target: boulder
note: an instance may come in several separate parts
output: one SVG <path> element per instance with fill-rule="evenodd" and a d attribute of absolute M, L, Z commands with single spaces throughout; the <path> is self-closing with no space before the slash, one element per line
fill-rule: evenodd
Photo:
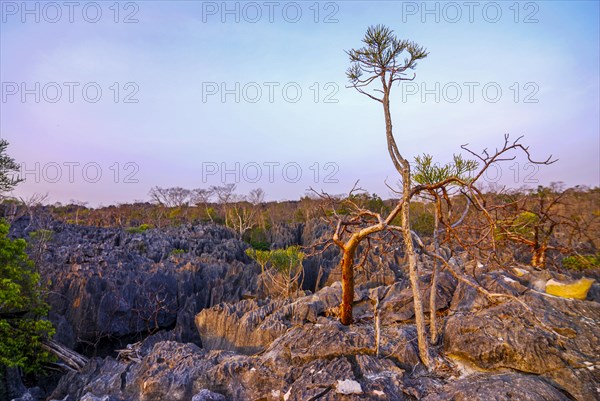
<path fill-rule="evenodd" d="M 207 349 L 214 349 L 229 350 L 247 354 L 253 354 L 263 350 L 284 333 L 293 325 L 300 325 L 306 323 L 315 323 L 319 316 L 325 315 L 328 310 L 338 306 L 341 299 L 341 285 L 338 283 L 331 287 L 327 287 L 315 294 L 302 297 L 296 300 L 244 300 L 235 304 L 222 304 L 203 310 L 196 315 L 195 322 L 201 337 L 203 346 Z"/>
<path fill-rule="evenodd" d="M 600 357 L 597 352 L 600 347 L 600 333 L 597 329 L 600 319 L 600 303 L 560 298 L 529 290 L 504 273 L 495 273 L 482 276 L 479 281 L 493 291 L 517 296 L 528 308 L 513 300 L 504 299 L 493 304 L 473 289 L 461 283 L 457 289 L 453 303 L 454 312 L 446 321 L 444 337 L 444 348 L 446 355 L 461 364 L 471 365 L 481 370 L 497 372 L 507 369 L 540 376 L 575 399 L 581 401 L 598 398 L 598 386 L 600 382 Z"/>

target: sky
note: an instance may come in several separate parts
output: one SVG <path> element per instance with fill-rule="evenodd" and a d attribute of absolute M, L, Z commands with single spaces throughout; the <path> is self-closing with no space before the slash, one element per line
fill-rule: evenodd
<path fill-rule="evenodd" d="M 382 105 L 347 87 L 348 49 L 360 47 L 368 25 L 385 24 L 398 36 L 426 47 L 430 55 L 416 65 L 414 80 L 393 87 L 391 103 L 395 137 L 401 152 L 410 160 L 426 152 L 443 164 L 466 143 L 476 152 L 501 146 L 505 134 L 522 138 L 536 160 L 544 160 L 550 155 L 558 160 L 550 166 L 533 165 L 521 157 L 492 167 L 483 181 L 514 187 L 534 187 L 562 180 L 566 185 L 600 186 L 599 1 L 424 2 L 420 1 L 260 1 L 256 2 L 170 1 L 25 2 L 1 0 L 0 35 L 0 137 L 9 141 L 8 153 L 21 165 L 20 176 L 26 179 L 11 194 L 22 198 L 48 193 L 48 202 L 86 202 L 93 206 L 148 200 L 148 192 L 153 186 L 195 188 L 236 183 L 240 195 L 260 186 L 270 200 L 299 199 L 309 188 L 334 194 L 347 193 L 358 180 L 361 187 L 387 199 L 399 179 L 387 154 Z"/>

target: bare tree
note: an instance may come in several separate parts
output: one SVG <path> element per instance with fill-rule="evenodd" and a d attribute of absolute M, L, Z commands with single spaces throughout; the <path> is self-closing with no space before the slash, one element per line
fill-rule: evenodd
<path fill-rule="evenodd" d="M 39 193 L 35 193 L 27 197 L 20 197 L 19 199 L 21 203 L 24 207 L 26 211 L 30 218 L 29 225 L 25 228 L 27 229 L 33 224 L 35 217 L 35 211 L 40 208 L 43 204 L 48 198 L 48 193 L 43 194 Z"/>
<path fill-rule="evenodd" d="M 87 201 L 83 201 L 72 199 L 71 198 L 70 203 L 71 205 L 75 206 L 76 210 L 75 211 L 75 224 L 78 225 L 79 223 L 79 217 L 80 209 L 82 208 L 86 209 L 85 208 L 88 203 Z"/>
<path fill-rule="evenodd" d="M 207 216 L 211 222 L 214 222 L 211 210 L 209 209 L 209 205 L 210 201 L 214 194 L 214 192 L 210 189 L 199 188 L 192 190 L 190 197 L 191 203 L 198 207 L 203 207 Z"/>
<path fill-rule="evenodd" d="M 553 245 L 549 242 L 554 239 L 556 230 L 562 226 L 574 227 L 577 221 L 561 213 L 566 198 L 571 191 L 563 191 L 557 188 L 539 186 L 534 190 L 530 190 L 523 194 L 517 194 L 503 207 L 498 207 L 500 218 L 497 219 L 497 235 L 499 239 L 504 239 L 515 243 L 524 245 L 530 248 L 532 256 L 531 265 L 540 268 L 544 268 L 546 264 L 546 256 L 548 251 L 553 250 L 568 254 L 571 250 L 570 244 Z"/>
<path fill-rule="evenodd" d="M 231 201 L 230 216 L 228 220 L 232 227 L 242 236 L 249 230 L 257 225 L 260 212 L 260 208 L 264 200 L 265 193 L 260 187 L 255 189 L 251 190 L 248 196 L 233 195 Z"/>
<path fill-rule="evenodd" d="M 170 208 L 182 207 L 187 205 L 190 200 L 191 191 L 187 189 L 180 187 L 162 188 L 157 186 L 152 188 L 149 192 L 152 201 L 160 205 Z"/>
<path fill-rule="evenodd" d="M 234 198 L 234 193 L 236 189 L 236 184 L 230 183 L 223 186 L 211 186 L 210 189 L 215 195 L 219 204 L 221 207 L 224 215 L 225 221 L 225 225 L 229 227 L 228 210 L 230 204 Z"/>
<path fill-rule="evenodd" d="M 250 191 L 248 196 L 247 199 L 252 205 L 256 206 L 261 205 L 264 201 L 265 193 L 263 189 L 261 188 L 255 188 Z"/>
<path fill-rule="evenodd" d="M 405 220 L 401 218 L 401 225 L 394 225 L 395 218 L 400 215 L 405 202 L 402 198 L 384 218 L 383 214 L 366 209 L 356 202 L 352 194 L 361 190 L 355 186 L 348 197 L 340 200 L 323 193 L 319 194 L 332 208 L 324 214 L 326 219 L 334 228 L 332 242 L 342 250 L 342 259 L 340 263 L 342 272 L 342 303 L 340 307 L 340 320 L 345 324 L 352 323 L 352 308 L 355 260 L 361 242 L 365 241 L 367 245 L 361 249 L 362 255 L 358 264 L 363 264 L 372 248 L 371 242 L 375 241 L 386 245 L 396 240 L 393 233 L 397 232 L 404 236 L 405 228 Z M 523 151 L 531 163 L 544 164 L 552 163 L 551 159 L 539 162 L 531 159 L 528 148 L 519 143 L 521 137 L 511 143 L 507 134 L 503 146 L 490 155 L 485 149 L 482 155 L 476 154 L 463 145 L 462 149 L 477 157 L 479 168 L 470 178 L 453 175 L 435 183 L 412 186 L 408 196 L 409 202 L 413 198 L 425 193 L 447 192 L 452 185 L 458 187 L 478 214 L 484 219 L 478 222 L 478 226 L 483 227 L 474 235 L 460 235 L 465 230 L 471 229 L 461 225 L 468 210 L 464 211 L 458 220 L 452 221 L 447 218 L 439 220 L 448 237 L 447 241 L 467 251 L 474 260 L 485 254 L 489 260 L 497 254 L 496 221 L 486 202 L 486 197 L 476 185 L 478 180 L 482 177 L 490 166 L 499 161 L 514 160 L 514 156 L 510 157 L 508 152 Z M 446 259 L 436 253 L 428 252 L 419 236 L 411 230 L 410 243 L 416 242 L 424 254 L 438 261 L 460 281 L 474 287 L 490 299 L 509 298 L 504 295 L 491 293 L 479 285 L 474 279 L 466 277 L 465 273 L 449 265 Z M 415 319 L 417 324 L 419 353 L 423 363 L 429 367 L 431 362 L 424 322 L 421 327 L 417 318 L 417 305 L 422 299 L 414 296 L 415 288 L 411 283 L 415 313 Z M 337 213 L 343 204 L 344 214 Z M 421 304 L 421 314 L 424 319 L 423 308 Z M 529 312 L 533 313 L 527 306 L 523 305 Z M 468 241 L 474 236 L 473 242 Z M 405 253 L 407 248 L 405 240 Z M 538 323 L 544 327 L 543 322 Z"/>

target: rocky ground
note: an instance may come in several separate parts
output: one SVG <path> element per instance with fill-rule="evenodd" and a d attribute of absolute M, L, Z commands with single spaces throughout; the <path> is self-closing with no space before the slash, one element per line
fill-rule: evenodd
<path fill-rule="evenodd" d="M 52 319 L 58 327 L 57 340 L 89 356 L 91 361 L 79 372 L 66 373 L 55 388 L 40 399 L 67 401 L 336 400 L 500 400 L 571 400 L 584 401 L 600 399 L 600 297 L 597 283 L 583 301 L 545 295 L 538 283 L 550 277 L 567 278 L 546 272 L 476 271 L 476 280 L 492 292 L 512 295 L 516 299 L 500 298 L 492 302 L 479 292 L 445 272 L 440 273 L 437 286 L 438 316 L 443 334 L 440 343 L 431 347 L 436 367 L 428 371 L 418 360 L 411 290 L 396 265 L 382 281 L 361 284 L 356 290 L 353 326 L 342 326 L 335 318 L 342 289 L 334 274 L 322 278 L 328 284 L 315 293 L 306 290 L 298 298 L 285 300 L 272 298 L 258 274 L 261 270 L 246 258 L 243 245 L 231 231 L 217 226 L 190 226 L 133 234 L 117 229 L 86 228 L 54 223 L 54 238 L 47 248 L 43 276 L 51 279 Z M 13 235 L 26 236 L 25 223 L 13 225 Z M 423 291 L 429 291 L 430 276 L 425 270 L 420 282 Z M 32 389 L 19 400 L 33 400 L 37 391 Z M 375 324 L 375 304 L 380 322 L 379 332 Z"/>

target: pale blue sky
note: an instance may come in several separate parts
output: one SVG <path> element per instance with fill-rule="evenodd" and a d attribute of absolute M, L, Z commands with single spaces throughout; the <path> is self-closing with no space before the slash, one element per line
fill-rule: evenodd
<path fill-rule="evenodd" d="M 269 199 L 297 199 L 309 186 L 335 193 L 347 192 L 358 178 L 364 188 L 388 197 L 384 180 L 397 180 L 386 152 L 381 106 L 345 86 L 348 63 L 344 50 L 359 46 L 368 25 L 384 23 L 401 36 L 425 46 L 431 54 L 417 66 L 415 83 L 396 88 L 392 103 L 396 137 L 403 154 L 410 158 L 427 151 L 444 162 L 466 142 L 478 150 L 500 146 L 503 134 L 525 135 L 524 141 L 540 159 L 552 153 L 560 161 L 538 171 L 521 160 L 503 166 L 501 182 L 516 187 L 563 180 L 567 185 L 600 185 L 599 50 L 599 3 L 595 1 L 477 2 L 469 22 L 469 9 L 460 2 L 343 1 L 339 2 L 273 2 L 273 22 L 269 22 L 269 6 L 264 2 L 228 2 L 226 6 L 240 12 L 224 15 L 221 2 L 165 1 L 120 2 L 118 16 L 113 2 L 97 2 L 102 13 L 95 24 L 95 4 L 80 1 L 69 22 L 69 9 L 60 1 L 61 18 L 47 3 L 27 2 L 32 14 L 23 14 L 22 2 L 2 1 L 0 60 L 2 88 L 0 134 L 11 142 L 9 153 L 30 171 L 14 195 L 49 192 L 51 201 L 85 200 L 94 205 L 145 199 L 151 186 L 205 187 L 222 183 L 220 174 L 204 177 L 214 167 L 238 170 L 240 193 L 262 186 Z M 239 82 L 239 104 L 231 93 L 221 102 L 221 85 L 233 90 Z M 98 102 L 92 104 L 96 86 L 103 90 Z M 297 87 L 303 91 L 297 102 L 291 103 Z M 22 102 L 22 83 L 31 91 Z M 254 23 L 250 22 L 258 8 L 263 15 Z M 263 96 L 252 104 L 258 86 Z M 422 88 L 433 91 L 422 100 Z M 474 88 L 472 103 L 469 99 L 469 84 Z M 494 104 L 496 87 L 503 91 Z M 138 103 L 124 103 L 127 94 Z M 138 22 L 122 23 L 128 15 Z M 294 183 L 298 166 L 303 175 Z M 259 166 L 263 178 L 254 181 Z M 81 90 L 88 83 L 87 101 Z M 438 82 L 440 102 L 434 101 Z M 458 87 L 463 95 L 454 104 Z M 225 177 L 230 182 L 236 178 L 233 172 Z M 273 88 L 273 102 L 269 102 L 269 88 Z M 297 8 L 303 13 L 294 24 Z M 54 81 L 63 91 L 57 96 Z M 74 90 L 71 104 L 68 84 Z M 212 95 L 206 91 L 217 88 L 219 93 Z"/>

